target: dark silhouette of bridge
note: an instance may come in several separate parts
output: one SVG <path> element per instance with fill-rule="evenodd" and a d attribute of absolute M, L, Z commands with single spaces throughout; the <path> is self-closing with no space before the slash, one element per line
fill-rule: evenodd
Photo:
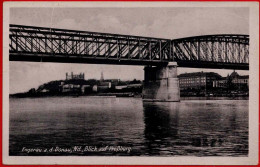
<path fill-rule="evenodd" d="M 16 25 L 11 24 L 9 38 L 9 60 L 14 61 L 54 62 L 81 63 L 108 64 L 137 65 L 150 65 L 159 66 L 166 65 L 170 62 L 177 62 L 179 67 L 211 68 L 222 69 L 232 69 L 249 70 L 249 35 L 243 35 L 226 34 L 220 35 L 209 35 L 199 36 L 177 39 L 167 39 L 125 35 L 102 33 L 70 30 L 51 28 Z"/>

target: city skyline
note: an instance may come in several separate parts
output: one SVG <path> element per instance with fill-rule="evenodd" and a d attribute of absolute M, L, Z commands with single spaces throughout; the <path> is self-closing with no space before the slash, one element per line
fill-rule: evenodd
<path fill-rule="evenodd" d="M 81 74 L 82 74 L 85 76 L 85 80 L 92 79 L 101 80 L 102 75 L 104 80 L 114 79 L 118 79 L 124 81 L 134 80 L 134 79 L 143 81 L 144 79 L 144 73 L 143 76 L 138 75 L 136 75 L 140 77 L 136 77 L 130 78 L 127 76 L 120 75 L 118 72 L 117 75 L 115 75 L 114 71 L 112 75 L 112 71 L 106 71 L 105 69 L 105 73 L 101 70 L 100 74 L 98 75 L 90 75 L 92 74 L 88 71 L 83 71 L 83 73 L 80 69 L 76 71 L 78 72 L 72 71 L 66 71 L 58 78 L 51 77 L 54 78 L 48 81 L 44 81 L 40 84 L 35 86 L 36 87 L 31 87 L 26 90 L 22 91 L 18 91 L 21 89 L 17 89 L 17 92 L 13 92 L 13 93 L 10 91 L 10 94 L 18 93 L 27 92 L 29 89 L 34 88 L 36 89 L 41 85 L 48 82 L 58 80 L 67 80 L 66 75 L 67 72 L 70 75 L 72 73 L 76 75 Z M 216 72 L 216 70 L 208 69 L 202 69 L 199 71 L 193 71 L 191 68 L 191 71 L 187 71 L 187 70 L 184 71 L 180 69 L 178 69 L 178 75 L 188 73 L 192 73 L 203 72 L 205 73 L 209 72 L 213 72 L 218 74 L 220 73 Z M 222 75 L 220 74 L 222 77 L 226 77 L 235 71 L 238 72 L 239 75 L 248 75 L 240 72 L 242 71 L 240 70 L 227 70 L 230 72 L 226 74 L 228 75 Z M 108 65 L 110 68 L 108 66 L 107 68 L 111 69 L 111 66 L 113 65 Z M 121 76 L 121 78 L 119 77 L 115 77 L 113 76 Z M 35 73 L 33 74 L 37 75 L 39 74 Z M 22 73 L 20 76 L 22 77 Z M 92 69 L 91 67 L 90 69 Z M 185 69 L 187 69 L 186 67 Z M 217 71 L 219 71 L 218 69 Z M 106 75 L 107 74 L 109 75 Z"/>
<path fill-rule="evenodd" d="M 17 24 L 68 29 L 100 32 L 143 36 L 175 39 L 184 37 L 211 34 L 249 34 L 249 9 L 236 7 L 232 8 L 204 8 L 200 7 L 196 8 L 185 8 L 180 8 L 92 8 L 29 8 L 11 8 L 10 13 L 10 24 Z M 67 71 L 73 71 L 76 73 L 82 71 L 86 74 L 86 78 L 99 78 L 102 70 L 107 78 L 120 78 L 123 80 L 137 79 L 142 80 L 144 75 L 143 66 L 100 65 L 88 64 L 69 64 L 49 63 L 15 62 L 10 62 L 10 93 L 24 92 L 33 87 L 36 87 L 44 83 L 49 81 L 63 78 L 63 74 Z M 225 76 L 233 70 L 227 70 L 178 68 L 178 73 L 203 71 L 208 72 L 216 72 L 223 76 Z M 237 70 L 240 75 L 247 75 L 249 71 L 241 71 Z"/>

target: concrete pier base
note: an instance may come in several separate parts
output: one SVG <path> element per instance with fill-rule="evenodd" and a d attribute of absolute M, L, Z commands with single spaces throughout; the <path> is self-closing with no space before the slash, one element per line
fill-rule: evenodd
<path fill-rule="evenodd" d="M 143 101 L 150 101 L 171 102 L 176 102 L 180 101 L 179 81 L 177 77 L 177 63 L 169 63 L 168 66 L 154 67 L 149 67 L 149 66 L 144 68 L 145 75 L 143 93 Z"/>

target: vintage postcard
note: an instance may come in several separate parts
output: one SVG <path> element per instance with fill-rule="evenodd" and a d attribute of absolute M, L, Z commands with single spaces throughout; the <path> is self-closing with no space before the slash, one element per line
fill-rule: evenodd
<path fill-rule="evenodd" d="M 258 165 L 258 121 L 259 65 L 259 4 L 254 2 L 55 2 L 4 2 L 3 103 L 3 164 L 47 164 L 148 165 Z"/>

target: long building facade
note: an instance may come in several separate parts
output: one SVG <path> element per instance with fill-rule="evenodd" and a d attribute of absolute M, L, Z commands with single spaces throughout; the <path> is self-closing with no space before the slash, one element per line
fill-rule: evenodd
<path fill-rule="evenodd" d="M 221 76 L 219 74 L 212 72 L 196 72 L 194 73 L 187 73 L 181 74 L 178 76 L 180 85 L 180 90 L 191 89 L 204 89 L 211 88 L 213 87 L 213 83 L 216 79 L 217 80 L 221 79 Z"/>
<path fill-rule="evenodd" d="M 178 75 L 181 94 L 182 95 L 187 96 L 192 95 L 190 96 L 210 95 L 222 93 L 235 92 L 248 92 L 249 84 L 249 76 L 247 75 L 242 76 L 237 73 L 235 71 L 226 77 L 223 77 L 216 73 L 212 72 L 202 72 L 186 73 Z"/>

